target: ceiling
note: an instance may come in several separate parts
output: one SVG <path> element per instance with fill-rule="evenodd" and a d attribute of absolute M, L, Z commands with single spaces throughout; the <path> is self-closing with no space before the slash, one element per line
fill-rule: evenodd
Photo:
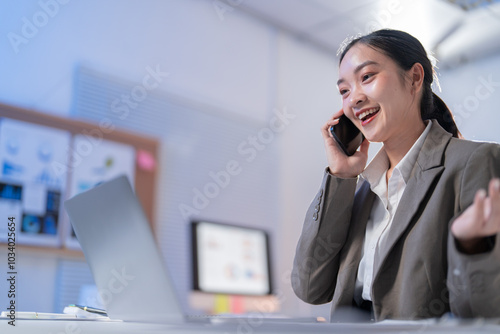
<path fill-rule="evenodd" d="M 432 51 L 439 60 L 441 67 L 452 67 L 465 62 L 495 53 L 500 53 L 500 0 L 351 0 L 347 1 L 327 0 L 234 0 L 230 2 L 240 9 L 288 33 L 329 53 L 336 54 L 343 41 L 359 34 L 365 34 L 375 29 L 386 28 L 405 30 L 419 39 L 428 51 Z"/>

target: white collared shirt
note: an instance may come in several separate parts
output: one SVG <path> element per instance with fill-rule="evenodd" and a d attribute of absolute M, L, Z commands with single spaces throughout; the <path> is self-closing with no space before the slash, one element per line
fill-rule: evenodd
<path fill-rule="evenodd" d="M 370 184 L 370 188 L 376 195 L 374 203 L 366 227 L 362 258 L 359 265 L 356 286 L 355 298 L 359 301 L 359 297 L 365 300 L 372 300 L 371 293 L 371 289 L 373 277 L 373 269 L 375 254 L 379 244 L 383 243 L 393 222 L 393 218 L 410 176 L 426 137 L 433 123 L 429 121 L 424 131 L 400 162 L 396 165 L 388 182 L 386 182 L 386 177 L 389 166 L 389 161 L 384 148 L 382 147 L 373 160 L 361 174 L 360 176 Z"/>

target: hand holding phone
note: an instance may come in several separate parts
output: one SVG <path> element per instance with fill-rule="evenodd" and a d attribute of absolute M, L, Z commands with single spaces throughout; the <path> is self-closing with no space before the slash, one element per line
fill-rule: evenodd
<path fill-rule="evenodd" d="M 333 137 L 336 141 L 345 154 L 349 156 L 353 155 L 357 150 L 365 138 L 358 128 L 353 124 L 349 118 L 348 118 L 343 114 L 339 117 L 339 122 L 335 125 L 330 127 L 330 131 Z"/>
<path fill-rule="evenodd" d="M 346 117 L 342 109 L 332 115 L 324 124 L 321 128 L 321 132 L 324 140 L 326 157 L 328 161 L 328 172 L 332 175 L 342 178 L 355 178 L 364 170 L 368 159 L 369 141 L 363 140 L 363 136 L 352 122 Z M 333 135 L 331 131 L 333 125 Z M 359 152 L 357 150 L 359 145 Z M 352 156 L 347 155 L 352 154 Z"/>

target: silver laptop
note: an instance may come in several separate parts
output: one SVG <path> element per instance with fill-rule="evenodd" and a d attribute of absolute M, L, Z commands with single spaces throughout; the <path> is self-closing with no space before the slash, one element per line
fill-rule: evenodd
<path fill-rule="evenodd" d="M 64 205 L 72 223 L 74 230 L 93 275 L 97 287 L 108 315 L 112 319 L 139 322 L 167 323 L 171 324 L 180 323 L 233 322 L 240 323 L 247 316 L 187 316 L 183 314 L 175 289 L 156 244 L 146 217 L 126 176 L 120 176 L 65 201 Z M 268 322 L 316 322 L 316 317 L 294 318 L 278 316 L 271 316 L 258 320 Z"/>
<path fill-rule="evenodd" d="M 65 201 L 65 208 L 71 220 L 74 230 L 90 268 L 109 317 L 126 321 L 173 323 L 184 322 L 184 317 L 175 290 L 156 245 L 154 238 L 142 208 L 137 199 L 126 176 L 121 176 Z"/>

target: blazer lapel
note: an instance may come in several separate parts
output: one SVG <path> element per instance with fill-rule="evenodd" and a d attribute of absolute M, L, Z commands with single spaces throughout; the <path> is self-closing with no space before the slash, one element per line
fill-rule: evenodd
<path fill-rule="evenodd" d="M 368 182 L 364 182 L 356 194 L 352 211 L 351 223 L 352 225 L 341 255 L 342 259 L 337 284 L 333 300 L 334 309 L 337 305 L 351 305 L 353 300 L 357 274 L 359 263 L 361 259 L 366 227 L 376 195 L 371 190 Z"/>
<path fill-rule="evenodd" d="M 359 191 L 356 195 L 353 207 L 353 212 L 351 220 L 352 227 L 346 244 L 348 251 L 346 255 L 346 265 L 355 265 L 357 273 L 357 268 L 361 259 L 364 240 L 367 223 L 371 212 L 376 195 L 371 190 L 368 182 L 364 182 Z"/>
<path fill-rule="evenodd" d="M 375 255 L 373 281 L 375 281 L 385 260 L 395 244 L 406 230 L 409 226 L 422 201 L 423 201 L 435 180 L 442 172 L 444 168 L 442 161 L 444 152 L 452 136 L 442 128 L 437 122 L 433 120 L 432 127 L 419 154 L 408 183 L 406 187 L 397 209 L 390 229 L 384 242 L 378 245 L 378 250 Z"/>

